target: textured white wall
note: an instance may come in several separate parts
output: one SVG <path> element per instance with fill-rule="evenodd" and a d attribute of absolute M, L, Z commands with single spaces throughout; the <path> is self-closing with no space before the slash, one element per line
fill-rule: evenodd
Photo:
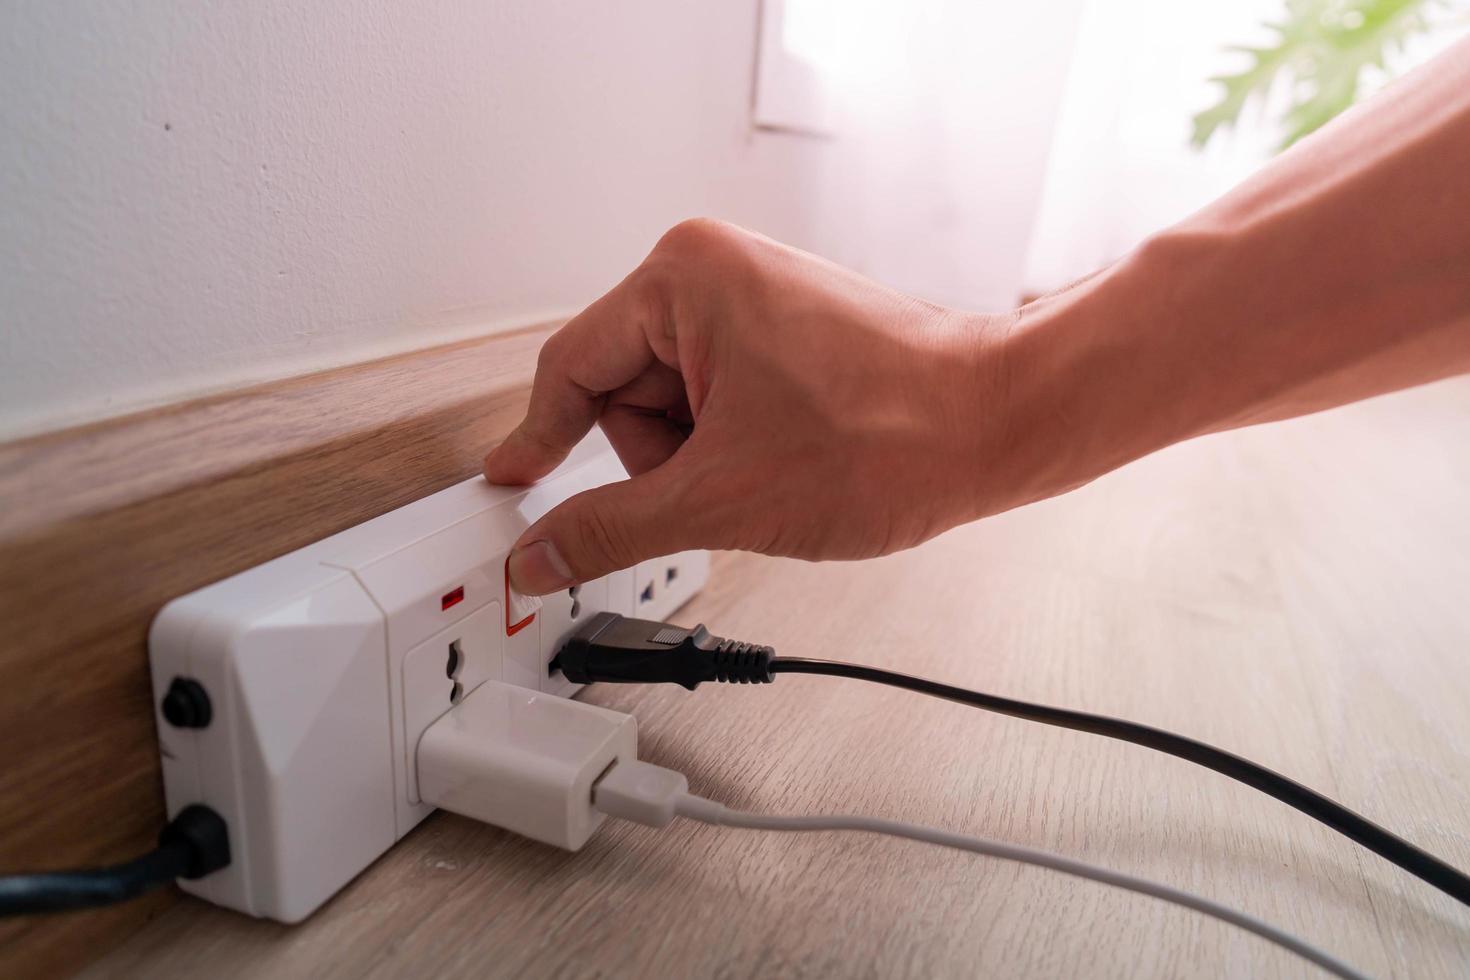
<path fill-rule="evenodd" d="M 916 216 L 893 186 L 854 186 L 843 143 L 750 133 L 748 120 L 757 2 L 506 3 L 368 0 L 210 4 L 173 0 L 134 3 L 16 0 L 0 8 L 0 401 L 0 436 L 22 434 L 254 380 L 352 361 L 572 311 L 622 276 L 673 221 L 698 213 L 725 217 L 885 276 L 858 236 L 923 225 L 952 223 L 952 215 Z M 1007 301 L 1015 290 L 1070 38 L 1068 34 L 1008 86 L 1009 140 L 1037 177 L 998 187 L 983 244 L 995 252 L 922 285 L 984 306 Z M 943 230 L 898 250 L 911 265 L 929 251 L 953 267 L 952 233 Z M 1036 28 L 1055 32 L 1054 10 L 1035 13 Z M 903 170 L 886 178 L 898 184 L 931 176 Z M 867 201 L 864 220 L 853 222 L 854 194 Z"/>

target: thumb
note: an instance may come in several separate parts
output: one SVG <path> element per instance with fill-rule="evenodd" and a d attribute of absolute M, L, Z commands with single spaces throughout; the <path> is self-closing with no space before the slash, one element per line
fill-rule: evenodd
<path fill-rule="evenodd" d="M 521 535 L 509 558 L 508 568 L 512 586 L 526 595 L 543 595 L 626 568 L 640 561 L 700 546 L 693 519 L 701 508 L 686 504 L 685 480 L 679 462 L 671 460 L 637 477 L 578 493 L 549 512 Z"/>

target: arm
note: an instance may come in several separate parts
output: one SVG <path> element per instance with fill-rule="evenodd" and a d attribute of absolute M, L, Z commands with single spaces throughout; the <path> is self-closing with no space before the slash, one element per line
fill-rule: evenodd
<path fill-rule="evenodd" d="M 633 479 L 576 496 L 528 529 L 511 558 L 511 577 L 527 592 L 545 593 L 654 556 L 689 548 L 744 549 L 814 559 L 867 557 L 909 547 L 950 527 L 1076 487 L 1128 461 L 1195 435 L 1312 411 L 1470 370 L 1470 45 L 1468 40 L 1288 152 L 1236 190 L 1082 283 L 1009 314 L 994 316 L 943 309 L 886 289 L 820 259 L 715 221 L 685 222 L 665 236 L 639 269 L 550 338 L 542 352 L 527 418 L 486 460 L 486 477 L 498 483 L 527 483 L 548 472 L 595 423 L 602 425 Z"/>
<path fill-rule="evenodd" d="M 1155 237 L 1106 273 L 1024 309 L 1016 345 L 1028 370 L 1066 378 L 1070 388 L 1056 394 L 1075 413 L 1088 418 L 1102 471 L 1176 441 L 1206 432 L 1302 414 L 1470 370 L 1470 46 L 1469 39 L 1305 141 L 1209 207 Z"/>

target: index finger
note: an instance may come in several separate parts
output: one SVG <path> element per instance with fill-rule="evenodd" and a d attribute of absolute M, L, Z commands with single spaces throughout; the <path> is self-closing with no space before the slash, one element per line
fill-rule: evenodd
<path fill-rule="evenodd" d="M 650 341 L 649 319 L 658 302 L 641 267 L 548 338 L 540 353 L 526 416 L 514 431 L 484 459 L 485 476 L 491 483 L 520 485 L 535 481 L 558 465 L 598 420 L 607 394 L 631 382 L 652 365 L 657 357 Z"/>

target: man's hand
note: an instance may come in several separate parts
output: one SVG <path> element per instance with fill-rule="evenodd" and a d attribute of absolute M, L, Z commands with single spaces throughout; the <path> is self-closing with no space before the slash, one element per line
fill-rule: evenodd
<path fill-rule="evenodd" d="M 1004 377 L 997 345 L 1010 319 L 958 314 L 889 290 L 820 259 L 717 221 L 693 220 L 672 228 L 631 275 L 552 336 L 541 351 L 527 418 L 485 461 L 486 478 L 500 484 L 529 484 L 555 467 L 594 424 L 601 424 L 632 479 L 576 495 L 527 530 L 511 555 L 510 572 L 517 589 L 542 595 L 652 557 L 692 548 L 745 550 L 813 559 L 869 557 L 911 546 L 984 511 L 975 498 L 975 475 L 984 450 L 1004 432 Z"/>
<path fill-rule="evenodd" d="M 517 587 L 540 594 L 655 556 L 690 548 L 739 549 L 814 559 L 868 557 L 911 546 L 949 527 L 1078 486 L 1128 461 L 1200 433 L 1293 416 L 1470 370 L 1470 226 L 1465 175 L 1470 172 L 1470 38 L 1291 149 L 1242 186 L 1087 280 L 1003 317 L 949 311 L 896 293 L 823 261 L 729 226 L 699 220 L 674 227 L 632 275 L 548 340 L 541 358 L 527 419 L 485 462 L 492 482 L 526 483 L 547 473 L 595 423 L 601 423 L 633 479 L 574 497 L 526 531 L 509 563 Z"/>

